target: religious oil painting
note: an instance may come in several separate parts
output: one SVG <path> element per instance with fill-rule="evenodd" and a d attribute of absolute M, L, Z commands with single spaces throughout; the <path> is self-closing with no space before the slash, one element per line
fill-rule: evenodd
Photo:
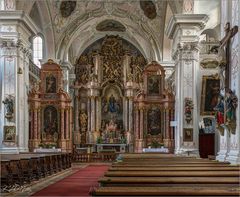
<path fill-rule="evenodd" d="M 4 141 L 7 142 L 15 142 L 16 138 L 16 131 L 15 126 L 4 126 Z"/>
<path fill-rule="evenodd" d="M 57 86 L 56 88 L 57 85 L 56 82 L 56 78 L 52 75 L 50 75 L 46 77 L 46 93 L 56 93 Z"/>
<path fill-rule="evenodd" d="M 184 128 L 183 133 L 183 141 L 186 142 L 192 142 L 193 140 L 193 129 L 191 128 Z"/>
<path fill-rule="evenodd" d="M 51 139 L 58 134 L 58 114 L 57 109 L 53 106 L 47 106 L 44 110 L 44 131 L 47 139 Z"/>
<path fill-rule="evenodd" d="M 153 135 L 157 135 L 161 133 L 161 112 L 159 108 L 153 108 L 149 110 L 148 109 L 147 120 L 148 134 Z"/>
<path fill-rule="evenodd" d="M 214 109 L 217 105 L 218 103 L 218 99 L 220 91 L 220 79 L 216 76 L 203 76 L 202 82 L 202 86 L 201 103 L 201 115 L 214 115 L 215 112 Z"/>
<path fill-rule="evenodd" d="M 160 76 L 158 75 L 150 75 L 152 76 L 148 76 L 147 81 L 147 83 L 148 95 L 153 96 L 158 96 L 160 93 Z"/>

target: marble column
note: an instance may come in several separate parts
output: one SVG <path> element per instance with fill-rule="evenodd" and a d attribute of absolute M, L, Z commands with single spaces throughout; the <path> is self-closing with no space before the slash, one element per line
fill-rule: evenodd
<path fill-rule="evenodd" d="M 128 100 L 129 106 L 128 115 L 128 119 L 129 123 L 128 130 L 131 134 L 132 136 L 133 130 L 133 99 L 131 96 Z"/>
<path fill-rule="evenodd" d="M 96 108 L 95 101 L 95 97 L 92 96 L 91 99 L 91 132 L 94 133 L 96 129 L 96 124 L 95 126 L 96 120 Z"/>
<path fill-rule="evenodd" d="M 35 142 L 38 138 L 38 110 L 36 109 L 34 109 L 34 140 Z"/>
<path fill-rule="evenodd" d="M 66 124 L 65 129 L 66 127 L 66 139 L 69 140 L 69 109 L 68 107 L 65 111 L 66 115 L 66 119 L 65 124 Z"/>
<path fill-rule="evenodd" d="M 39 107 L 38 111 L 37 115 L 38 113 L 38 120 L 37 118 L 38 122 L 38 131 L 37 138 L 40 142 L 41 138 L 41 111 Z"/>
<path fill-rule="evenodd" d="M 75 131 L 76 133 L 80 132 L 79 123 L 79 102 L 78 89 L 76 89 L 75 91 L 75 95 L 74 102 L 75 100 L 74 109 L 74 117 L 75 127 Z"/>
<path fill-rule="evenodd" d="M 64 140 L 65 139 L 64 132 L 64 111 L 66 110 L 62 109 L 60 111 L 60 118 L 61 132 L 61 140 Z"/>
<path fill-rule="evenodd" d="M 30 135 L 30 139 L 33 140 L 34 138 L 34 123 L 33 125 L 34 119 L 34 113 L 32 109 L 31 108 L 30 114 L 31 112 L 31 126 L 30 130 L 31 134 Z"/>
<path fill-rule="evenodd" d="M 165 126 L 166 136 L 165 137 L 168 141 L 169 139 L 169 131 L 170 133 L 169 128 L 169 121 L 170 123 L 169 118 L 169 109 L 165 109 Z"/>
<path fill-rule="evenodd" d="M 124 115 L 123 118 L 124 116 L 124 120 L 123 124 L 124 122 L 124 127 L 125 131 L 128 131 L 129 129 L 129 124 L 128 123 L 129 119 L 127 118 L 129 118 L 128 113 L 129 115 L 128 108 L 128 100 L 125 96 L 124 101 L 124 112 L 123 110 Z"/>
<path fill-rule="evenodd" d="M 175 154 L 185 154 L 189 151 L 198 156 L 198 108 L 200 100 L 197 96 L 197 88 L 199 68 L 199 49 L 198 45 L 199 37 L 199 32 L 203 29 L 206 24 L 208 20 L 208 16 L 203 14 L 187 14 L 181 15 L 179 14 L 172 16 L 166 29 L 166 33 L 169 38 L 173 40 L 173 51 L 172 55 L 174 60 L 175 60 L 176 84 L 175 117 L 175 121 L 177 121 L 177 125 L 175 129 Z M 192 121 L 185 121 L 185 99 L 189 99 L 193 103 L 192 116 Z M 184 141 L 183 137 L 184 135 L 184 129 L 193 129 L 193 141 Z"/>
<path fill-rule="evenodd" d="M 88 131 L 91 131 L 91 102 L 90 97 L 88 97 L 87 104 L 87 109 L 88 123 Z"/>

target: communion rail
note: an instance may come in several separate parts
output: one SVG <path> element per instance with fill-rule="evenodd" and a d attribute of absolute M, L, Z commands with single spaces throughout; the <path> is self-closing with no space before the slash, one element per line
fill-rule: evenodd
<path fill-rule="evenodd" d="M 73 157 L 73 162 L 113 162 L 116 158 L 118 154 L 119 153 L 112 152 L 108 152 L 92 153 L 84 153 L 74 152 Z"/>

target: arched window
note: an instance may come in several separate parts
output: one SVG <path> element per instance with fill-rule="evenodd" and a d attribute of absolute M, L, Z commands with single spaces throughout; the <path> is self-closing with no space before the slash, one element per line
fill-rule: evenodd
<path fill-rule="evenodd" d="M 0 10 L 5 10 L 4 1 L 5 0 L 0 0 Z"/>
<path fill-rule="evenodd" d="M 39 67 L 41 67 L 41 65 L 39 59 L 40 61 L 43 57 L 43 40 L 40 36 L 36 36 L 35 38 L 34 36 L 33 43 L 33 60 L 35 64 Z"/>

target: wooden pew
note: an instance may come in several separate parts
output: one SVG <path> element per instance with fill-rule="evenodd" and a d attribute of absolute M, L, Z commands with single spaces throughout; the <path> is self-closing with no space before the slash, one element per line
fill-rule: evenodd
<path fill-rule="evenodd" d="M 51 154 L 27 153 L 22 154 L 5 154 L 1 155 L 1 174 L 2 172 L 1 179 L 1 187 L 4 191 L 8 191 L 15 185 L 22 185 L 26 183 L 29 183 L 33 180 L 37 180 L 41 178 L 46 176 L 71 167 L 71 156 L 69 153 Z M 3 187 L 7 187 L 9 189 L 6 189 Z"/>
<path fill-rule="evenodd" d="M 239 171 L 239 166 L 205 166 L 201 167 L 197 166 L 182 166 L 178 167 L 174 166 L 154 167 L 148 168 L 150 167 L 146 167 L 140 166 L 138 167 L 112 167 L 107 170 L 110 171 L 222 171 L 220 170 L 229 171 Z"/>
<path fill-rule="evenodd" d="M 120 186 L 128 186 L 126 187 L 133 186 L 167 186 L 175 186 L 180 185 L 184 186 L 188 185 L 189 186 L 198 184 L 199 185 L 206 185 L 210 186 L 215 185 L 221 186 L 225 185 L 232 186 L 230 185 L 235 186 L 239 185 L 239 178 L 237 177 L 137 177 L 137 180 L 136 177 L 103 177 L 99 179 L 99 181 L 100 185 L 105 187 Z"/>
<path fill-rule="evenodd" d="M 239 177 L 239 171 L 227 171 L 220 170 L 222 171 L 191 171 L 193 172 L 185 171 L 142 171 L 109 171 L 105 173 L 105 176 L 112 177 L 175 177 L 173 176 L 180 177 L 232 177 L 236 176 Z"/>
<path fill-rule="evenodd" d="M 7 187 L 14 184 L 13 178 L 10 170 L 9 163 L 10 165 L 10 161 L 6 159 L 2 160 L 1 161 L 1 189 L 5 187 Z"/>
<path fill-rule="evenodd" d="M 123 157 L 123 162 L 117 162 L 113 163 L 111 168 L 105 174 L 105 176 L 99 179 L 100 187 L 93 190 L 92 194 L 95 196 L 173 196 L 238 196 L 239 192 L 239 166 L 230 166 L 229 163 L 224 162 L 210 161 L 206 159 L 202 159 L 186 157 L 175 157 L 174 155 L 162 156 L 152 154 L 150 155 L 143 154 L 141 155 L 135 153 L 131 159 L 131 154 L 126 157 Z"/>
<path fill-rule="evenodd" d="M 95 189 L 92 193 L 93 196 L 239 196 L 239 188 L 237 187 L 202 187 L 196 186 L 194 187 L 123 187 L 110 187 L 102 187 Z"/>
<path fill-rule="evenodd" d="M 197 167 L 208 166 L 229 166 L 229 164 L 223 163 L 192 163 L 170 163 L 170 162 L 168 163 L 137 163 L 114 163 L 113 162 L 112 167 L 147 167 L 151 168 L 152 167 L 163 167 L 170 166 L 179 167 L 184 166 L 188 167 L 193 166 Z"/>

